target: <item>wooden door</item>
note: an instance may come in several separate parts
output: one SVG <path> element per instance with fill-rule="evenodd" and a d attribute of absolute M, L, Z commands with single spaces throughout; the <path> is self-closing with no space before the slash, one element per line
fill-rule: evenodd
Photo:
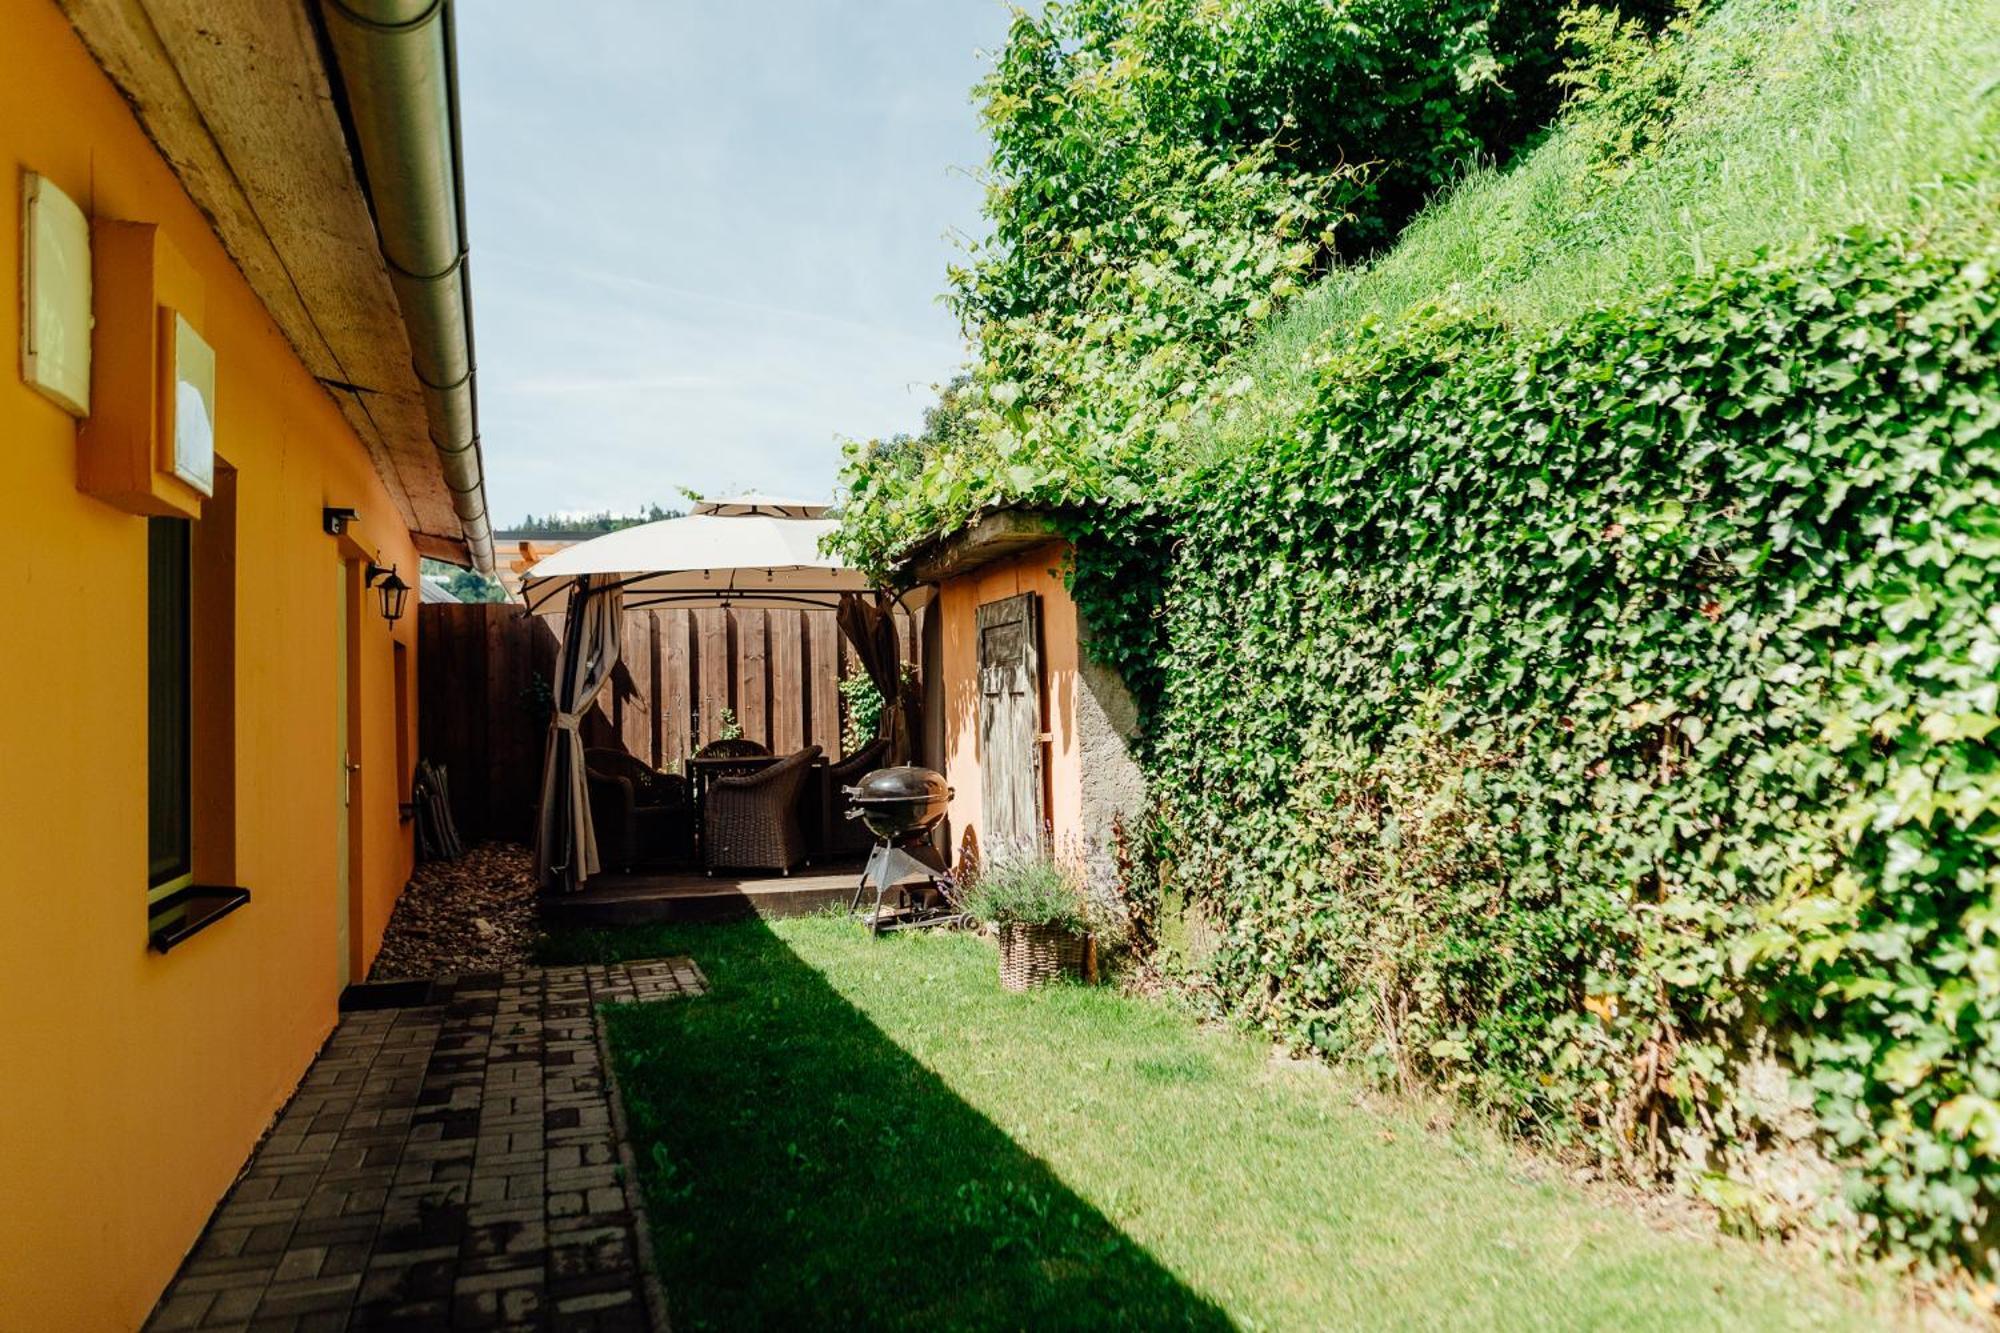
<path fill-rule="evenodd" d="M 981 838 L 988 855 L 1028 855 L 1040 848 L 1043 824 L 1040 736 L 1042 732 L 1038 597 L 1027 593 L 979 606 L 976 613 L 979 692 L 979 739 L 982 819 Z"/>

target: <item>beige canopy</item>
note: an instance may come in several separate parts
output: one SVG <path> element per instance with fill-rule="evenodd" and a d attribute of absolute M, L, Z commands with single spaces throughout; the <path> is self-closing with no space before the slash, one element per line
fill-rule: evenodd
<path fill-rule="evenodd" d="M 626 609 L 717 606 L 760 608 L 836 606 L 842 593 L 866 593 L 873 587 L 867 576 L 820 551 L 821 540 L 837 526 L 835 520 L 818 517 L 775 517 L 747 506 L 732 512 L 716 509 L 619 530 L 560 550 L 533 565 L 523 578 L 522 591 L 530 611 L 555 615 L 567 609 L 566 593 L 579 576 L 588 576 L 593 590 L 616 586 L 623 591 Z M 725 505 L 799 504 L 746 497 Z"/>
<path fill-rule="evenodd" d="M 750 492 L 739 496 L 698 502 L 689 512 L 693 515 L 745 516 L 751 515 L 781 518 L 816 519 L 824 517 L 830 507 L 824 503 L 772 496 L 757 492 Z"/>

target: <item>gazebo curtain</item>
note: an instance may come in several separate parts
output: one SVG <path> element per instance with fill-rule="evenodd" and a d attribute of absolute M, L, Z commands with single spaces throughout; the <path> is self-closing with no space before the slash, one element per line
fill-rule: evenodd
<path fill-rule="evenodd" d="M 590 811 L 581 724 L 619 662 L 623 595 L 617 585 L 593 591 L 586 575 L 573 586 L 556 670 L 555 697 L 545 751 L 536 842 L 536 867 L 539 881 L 545 887 L 558 882 L 572 891 L 601 868 Z"/>
<path fill-rule="evenodd" d="M 842 594 L 837 610 L 837 623 L 855 651 L 855 656 L 885 702 L 883 734 L 890 740 L 890 762 L 901 764 L 916 759 L 913 749 L 922 735 L 918 716 L 920 704 L 914 689 L 906 688 L 902 678 L 900 645 L 894 617 L 894 603 L 886 594 L 876 593 L 871 600 L 852 593 Z"/>

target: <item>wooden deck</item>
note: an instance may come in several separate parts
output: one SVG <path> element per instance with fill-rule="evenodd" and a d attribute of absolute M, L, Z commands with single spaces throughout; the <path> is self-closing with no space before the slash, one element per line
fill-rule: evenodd
<path fill-rule="evenodd" d="M 592 878 L 581 893 L 543 898 L 542 914 L 550 926 L 613 926 L 665 922 L 699 922 L 737 919 L 754 915 L 768 919 L 814 914 L 832 907 L 845 908 L 851 900 L 862 871 L 861 860 L 803 867 L 786 876 L 764 874 L 746 878 L 725 871 L 711 877 L 696 871 L 620 874 L 604 874 Z"/>

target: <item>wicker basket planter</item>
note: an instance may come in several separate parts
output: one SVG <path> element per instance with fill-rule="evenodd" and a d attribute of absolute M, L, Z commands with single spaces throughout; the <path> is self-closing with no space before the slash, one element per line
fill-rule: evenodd
<path fill-rule="evenodd" d="M 1085 937 L 1056 926 L 1009 922 L 998 926 L 1000 953 L 1000 976 L 1003 987 L 1010 991 L 1024 991 L 1057 979 L 1081 974 L 1085 950 Z"/>

